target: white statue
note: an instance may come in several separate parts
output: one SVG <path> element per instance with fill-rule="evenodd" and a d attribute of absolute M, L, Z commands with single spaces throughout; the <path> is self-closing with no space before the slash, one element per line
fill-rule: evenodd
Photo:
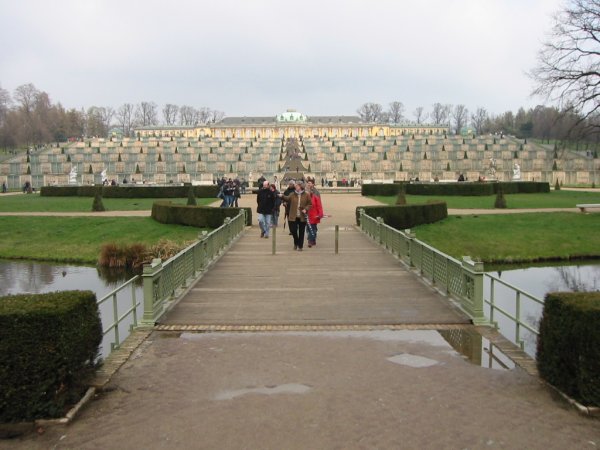
<path fill-rule="evenodd" d="M 69 184 L 77 184 L 77 169 L 75 165 L 73 165 L 69 174 Z"/>
<path fill-rule="evenodd" d="M 495 178 L 496 170 L 496 161 L 494 157 L 490 158 L 489 173 L 490 178 Z"/>
<path fill-rule="evenodd" d="M 102 183 L 105 183 L 107 180 L 107 169 L 104 169 L 101 173 L 101 179 Z"/>
<path fill-rule="evenodd" d="M 513 171 L 513 175 L 512 179 L 515 180 L 520 180 L 521 178 L 521 176 L 520 167 L 518 163 L 514 163 Z"/>

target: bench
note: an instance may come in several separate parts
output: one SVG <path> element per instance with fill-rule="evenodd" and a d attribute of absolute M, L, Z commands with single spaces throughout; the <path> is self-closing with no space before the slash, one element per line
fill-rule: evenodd
<path fill-rule="evenodd" d="M 600 208 L 600 204 L 577 204 L 576 207 L 580 209 L 581 212 L 586 212 L 586 209 L 595 208 Z"/>

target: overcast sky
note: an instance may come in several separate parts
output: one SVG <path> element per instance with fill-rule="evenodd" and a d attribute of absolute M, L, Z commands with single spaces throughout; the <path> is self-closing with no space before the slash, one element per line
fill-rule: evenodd
<path fill-rule="evenodd" d="M 166 103 L 218 109 L 230 116 L 271 116 L 292 107 L 309 115 L 354 115 L 361 104 L 372 101 L 387 106 L 390 101 L 403 101 L 409 120 L 415 108 L 422 105 L 428 112 L 434 102 L 464 104 L 472 111 L 481 105 L 494 114 L 542 103 L 543 99 L 529 97 L 533 85 L 525 73 L 534 66 L 537 52 L 551 25 L 551 15 L 561 7 L 561 0 L 303 0 L 215 0 L 211 1 L 159 0 L 0 0 L 0 86 L 12 92 L 17 86 L 30 82 L 66 107 L 113 106 L 152 100 L 161 107 Z"/>

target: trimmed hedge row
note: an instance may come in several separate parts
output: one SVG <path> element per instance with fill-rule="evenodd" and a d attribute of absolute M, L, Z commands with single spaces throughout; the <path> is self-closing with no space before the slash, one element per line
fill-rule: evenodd
<path fill-rule="evenodd" d="M 541 377 L 571 397 L 588 406 L 600 406 L 600 292 L 579 293 L 550 293 L 546 295 L 537 348 L 537 365 Z"/>
<path fill-rule="evenodd" d="M 125 185 L 115 186 L 107 186 L 95 185 L 93 186 L 43 186 L 40 191 L 40 196 L 67 196 L 94 197 L 99 189 L 103 198 L 184 198 L 188 196 L 190 186 L 129 186 Z M 209 198 L 217 196 L 219 189 L 217 185 L 211 185 L 207 186 L 193 186 L 194 195 L 199 198 Z"/>
<path fill-rule="evenodd" d="M 247 213 L 246 225 L 252 225 L 252 212 L 251 208 L 218 208 L 203 206 L 173 205 L 170 201 L 158 201 L 153 203 L 151 217 L 158 222 L 166 224 L 176 224 L 192 226 L 203 228 L 217 228 L 222 225 L 226 217 L 233 218 L 239 213 L 240 209 L 245 209 Z"/>
<path fill-rule="evenodd" d="M 466 196 L 487 196 L 496 194 L 500 188 L 504 194 L 533 193 L 550 193 L 550 185 L 546 182 L 487 182 L 483 183 L 479 182 L 458 182 L 456 183 L 405 183 L 383 184 L 363 184 L 361 190 L 361 194 L 365 196 L 394 196 L 404 187 L 406 194 L 415 195 Z"/>
<path fill-rule="evenodd" d="M 78 401 L 86 387 L 87 380 L 94 372 L 99 346 L 102 340 L 102 328 L 95 295 L 92 291 L 64 291 L 45 294 L 27 294 L 7 296 L 0 299 L 0 422 L 12 422 L 29 421 L 40 418 L 53 418 L 63 416 L 66 407 Z"/>
<path fill-rule="evenodd" d="M 387 225 L 399 230 L 407 229 L 419 225 L 433 223 L 445 219 L 448 215 L 446 202 L 430 202 L 432 203 L 414 205 L 380 206 L 362 206 L 356 208 L 356 222 L 360 226 L 360 218 L 359 209 L 364 209 L 367 215 L 374 218 L 381 217 Z"/>

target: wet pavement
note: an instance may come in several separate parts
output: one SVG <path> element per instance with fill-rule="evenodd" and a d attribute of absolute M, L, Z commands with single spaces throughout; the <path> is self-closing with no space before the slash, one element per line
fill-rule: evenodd
<path fill-rule="evenodd" d="M 85 407 L 78 419 L 69 426 L 48 428 L 42 435 L 30 435 L 14 441 L 0 441 L 0 448 L 27 449 L 96 449 L 119 448 L 137 449 L 244 448 L 277 449 L 464 448 L 593 449 L 600 445 L 600 422 L 579 415 L 536 378 L 517 368 L 509 370 L 490 370 L 469 362 L 435 330 L 248 333 L 178 333 L 154 332 L 138 349 L 96 399 Z"/>

